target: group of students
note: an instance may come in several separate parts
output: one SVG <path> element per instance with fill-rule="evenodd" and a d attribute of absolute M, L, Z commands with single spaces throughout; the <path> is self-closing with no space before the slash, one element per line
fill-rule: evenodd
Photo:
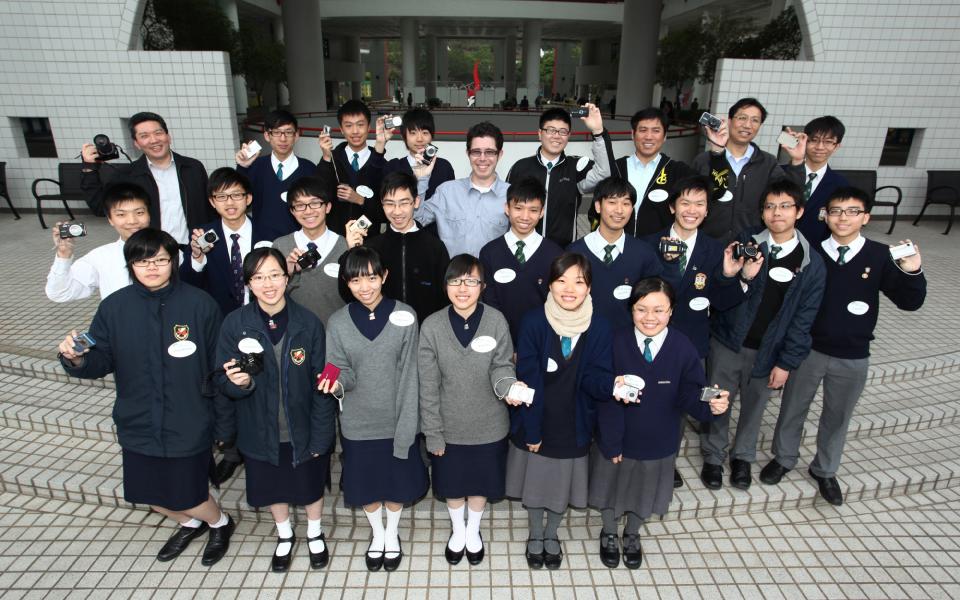
<path fill-rule="evenodd" d="M 581 120 L 594 135 L 591 160 L 564 154 L 573 121 L 563 109 L 545 110 L 540 119 L 541 146 L 535 156 L 516 162 L 505 183 L 495 173 L 504 138 L 494 124 L 478 123 L 466 135 L 471 174 L 459 180 L 443 158 L 424 159 L 434 131 L 431 113 L 415 108 L 402 117 L 408 157 L 385 162 L 385 146 L 393 132 L 377 118 L 375 147 L 365 146 L 371 113 L 361 102 L 346 102 L 337 113 L 345 143 L 320 135 L 323 160 L 317 165 L 292 153 L 299 132 L 295 117 L 279 110 L 267 116 L 264 138 L 272 147 L 269 156 L 248 157 L 246 145 L 236 154 L 237 166 L 204 174 L 206 208 L 197 203 L 192 160 L 170 152 L 166 123 L 149 112 L 131 118 L 131 134 L 144 162 L 109 184 L 91 148 L 83 149 L 92 204 L 101 207 L 121 238 L 73 261 L 74 242 L 54 234 L 57 252 L 46 293 L 55 302 L 87 297 L 99 287 L 103 299 L 88 331 L 95 345 L 79 347 L 72 331 L 58 347 L 64 369 L 77 377 L 116 376 L 114 417 L 123 454 L 124 499 L 152 507 L 181 525 L 157 555 L 169 561 L 209 529 L 202 564 L 213 564 L 226 553 L 234 525 L 209 492 L 208 477 L 220 484 L 244 463 L 248 505 L 270 508 L 279 535 L 270 568 L 287 571 L 296 541 L 288 505 L 305 505 L 310 566 L 321 568 L 330 560 L 320 518 L 339 432 L 343 502 L 363 509 L 372 531 L 365 557 L 369 570 L 396 570 L 404 555 L 398 532 L 402 509 L 432 492 L 448 506 L 452 526 L 444 557 L 452 564 L 484 560 L 481 521 L 487 502 L 519 498 L 530 515 L 526 559 L 531 568 L 559 568 L 563 554 L 558 531 L 567 507 L 595 507 L 603 518 L 598 553 L 606 566 L 641 566 L 640 526 L 651 515 L 663 515 L 682 480 L 675 466 L 687 415 L 700 423 L 704 486 L 719 490 L 729 449 L 729 404 L 740 398 L 740 414 L 730 459 L 732 486 L 749 488 L 761 418 L 772 390 L 783 389 L 771 460 L 760 473 L 762 483 L 775 485 L 797 464 L 806 414 L 822 381 L 825 395 L 811 474 L 828 503 L 843 503 L 836 476 L 850 419 L 864 386 L 881 291 L 905 311 L 921 308 L 926 288 L 919 252 L 894 262 L 886 246 L 862 237 L 873 202 L 865 192 L 849 187 L 826 165 L 845 133 L 839 120 L 826 116 L 809 123 L 783 168 L 752 142 L 767 112 L 750 97 L 734 104 L 719 130 L 705 132 L 712 147 L 688 165 L 661 154 L 668 124 L 658 109 L 644 109 L 631 119 L 636 153 L 617 161 L 595 106 Z M 577 240 L 576 220 L 583 195 L 591 193 L 594 230 Z M 224 453 L 211 476 L 214 447 Z"/>

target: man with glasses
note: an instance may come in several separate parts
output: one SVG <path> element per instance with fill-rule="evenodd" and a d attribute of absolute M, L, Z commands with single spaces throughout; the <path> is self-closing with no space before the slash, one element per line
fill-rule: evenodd
<path fill-rule="evenodd" d="M 810 352 L 811 341 L 810 330 L 819 308 L 825 285 L 825 269 L 822 257 L 794 227 L 804 211 L 802 188 L 787 180 L 779 180 L 768 185 L 759 208 L 765 226 L 747 230 L 739 234 L 738 243 L 755 245 L 759 251 L 757 259 L 745 261 L 740 271 L 741 285 L 747 295 L 744 301 L 731 309 L 715 311 L 712 322 L 708 366 L 708 381 L 730 392 L 731 404 L 740 396 L 740 414 L 730 459 L 730 484 L 743 491 L 751 486 L 751 466 L 756 460 L 756 446 L 763 413 L 772 390 L 781 389 Z M 730 411 L 716 420 L 702 425 L 701 446 L 704 457 L 701 478 L 707 489 L 721 489 L 723 465 L 730 447 L 728 437 Z"/>
<path fill-rule="evenodd" d="M 569 142 L 572 128 L 572 118 L 564 108 L 554 107 L 545 111 L 540 115 L 538 136 L 541 144 L 535 155 L 517 161 L 507 174 L 507 182 L 512 183 L 531 176 L 543 184 L 546 191 L 541 222 L 537 227 L 537 232 L 564 248 L 577 238 L 576 221 L 583 194 L 592 192 L 598 182 L 609 176 L 612 148 L 609 135 L 604 128 L 600 111 L 593 104 L 585 104 L 588 114 L 580 119 L 593 135 L 591 151 L 593 161 L 581 161 L 581 157 L 573 155 L 567 156 L 564 151 Z"/>
<path fill-rule="evenodd" d="M 811 243 L 817 243 L 829 237 L 829 231 L 822 210 L 835 190 L 848 185 L 846 179 L 828 166 L 828 161 L 839 148 L 844 136 L 845 128 L 840 120 L 832 116 L 823 116 L 811 120 L 804 128 L 803 133 L 794 133 L 789 127 L 785 130 L 799 141 L 794 149 L 783 146 L 791 159 L 791 163 L 782 167 L 787 177 L 799 184 L 804 189 L 805 213 L 796 226 Z"/>
<path fill-rule="evenodd" d="M 129 118 L 129 131 L 135 147 L 144 154 L 128 165 L 115 166 L 99 160 L 96 148 L 93 144 L 84 144 L 80 152 L 84 165 L 80 186 L 90 199 L 90 203 L 95 211 L 100 212 L 105 186 L 112 181 L 122 181 L 137 184 L 147 192 L 149 199 L 150 223 L 168 233 L 184 248 L 190 241 L 189 231 L 214 218 L 215 212 L 207 201 L 207 172 L 201 161 L 172 152 L 170 135 L 164 119 L 159 115 L 149 112 L 140 112 Z"/>
<path fill-rule="evenodd" d="M 774 156 L 761 150 L 753 141 L 767 117 L 767 111 L 756 98 L 744 98 L 737 101 L 728 111 L 728 119 L 723 119 L 719 131 L 704 128 L 711 149 L 696 156 L 691 166 L 698 174 L 709 176 L 714 185 L 708 215 L 702 226 L 703 231 L 726 245 L 740 232 L 747 228 L 761 225 L 756 208 L 761 201 L 768 183 L 784 178 L 784 173 Z"/>
<path fill-rule="evenodd" d="M 287 202 L 288 189 L 302 177 L 319 175 L 317 165 L 308 159 L 294 155 L 294 148 L 300 136 L 297 119 L 290 113 L 284 110 L 276 110 L 268 113 L 264 119 L 264 139 L 271 149 L 269 156 L 254 155 L 248 158 L 246 151 L 249 143 L 245 143 L 236 154 L 237 170 L 249 178 L 253 190 L 252 215 L 266 239 L 272 240 L 292 232 L 297 228 L 296 221 L 291 217 Z"/>
<path fill-rule="evenodd" d="M 468 177 L 445 182 L 439 186 L 433 198 L 421 204 L 415 211 L 415 219 L 423 226 L 436 222 L 440 239 L 445 245 L 450 256 L 466 253 L 476 257 L 486 243 L 506 233 L 509 223 L 503 210 L 509 184 L 500 179 L 496 171 L 497 164 L 502 155 L 503 135 L 500 129 L 491 123 L 484 121 L 471 127 L 467 134 L 467 153 L 471 167 L 471 173 Z"/>

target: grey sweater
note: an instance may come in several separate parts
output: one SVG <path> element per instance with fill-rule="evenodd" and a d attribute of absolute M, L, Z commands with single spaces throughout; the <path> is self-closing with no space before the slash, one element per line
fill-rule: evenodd
<path fill-rule="evenodd" d="M 340 423 L 342 435 L 351 441 L 383 439 L 394 439 L 394 457 L 405 460 L 418 432 L 418 389 L 417 352 L 418 333 L 415 313 L 410 306 L 397 301 L 389 322 L 375 340 L 368 340 L 355 326 L 346 306 L 330 315 L 326 331 L 327 361 L 341 369 L 339 379 L 344 391 Z"/>
<path fill-rule="evenodd" d="M 420 415 L 421 429 L 426 437 L 427 449 L 432 452 L 444 449 L 447 443 L 469 445 L 490 443 L 505 438 L 509 429 L 509 419 L 506 404 L 497 396 L 504 396 L 516 379 L 515 368 L 511 361 L 513 350 L 508 324 L 502 313 L 486 304 L 473 339 L 466 349 L 461 345 L 452 329 L 447 307 L 431 315 L 422 324 L 419 346 L 420 399 Z"/>
<path fill-rule="evenodd" d="M 346 240 L 339 236 L 332 250 L 325 256 L 321 257 L 321 262 L 314 268 L 291 275 L 288 290 L 291 298 L 317 315 L 325 327 L 331 314 L 346 305 L 339 292 L 339 271 L 333 268 L 339 266 L 338 260 L 347 249 Z M 272 245 L 286 257 L 297 246 L 292 233 L 275 240 Z"/>

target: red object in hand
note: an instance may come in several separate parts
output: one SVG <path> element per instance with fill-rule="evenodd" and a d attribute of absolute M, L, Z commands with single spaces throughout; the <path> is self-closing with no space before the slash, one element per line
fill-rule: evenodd
<path fill-rule="evenodd" d="M 321 373 L 317 377 L 317 382 L 318 388 L 324 380 L 332 383 L 337 381 L 341 370 L 330 363 L 327 363 Z"/>

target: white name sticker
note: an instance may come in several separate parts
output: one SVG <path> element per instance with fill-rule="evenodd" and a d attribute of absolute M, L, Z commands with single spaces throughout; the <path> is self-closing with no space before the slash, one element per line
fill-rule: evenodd
<path fill-rule="evenodd" d="M 558 369 L 558 364 L 552 358 L 548 358 L 547 365 L 547 369 L 546 367 L 547 372 L 556 372 Z"/>
<path fill-rule="evenodd" d="M 323 266 L 323 270 L 326 275 L 336 278 L 339 274 L 340 266 L 338 262 L 331 262 L 333 263 L 328 263 Z"/>
<path fill-rule="evenodd" d="M 373 198 L 374 194 L 373 190 L 369 187 L 365 185 L 361 185 L 356 188 L 356 193 L 362 197 L 367 199 Z"/>
<path fill-rule="evenodd" d="M 648 195 L 648 199 L 654 202 L 662 202 L 667 199 L 669 194 L 666 190 L 660 189 L 653 189 Z"/>
<path fill-rule="evenodd" d="M 168 347 L 168 354 L 173 357 L 177 358 L 181 358 L 189 356 L 195 353 L 197 348 L 194 342 L 187 340 L 179 341 L 172 344 Z"/>
<path fill-rule="evenodd" d="M 703 296 L 692 298 L 689 302 L 689 308 L 695 311 L 700 311 L 704 310 L 710 306 L 710 302 L 708 298 Z"/>
<path fill-rule="evenodd" d="M 287 196 L 288 192 L 284 191 L 285 192 L 281 192 L 280 197 L 282 201 L 287 202 Z"/>
<path fill-rule="evenodd" d="M 399 310 L 391 313 L 389 317 L 390 322 L 397 326 L 404 327 L 412 325 L 416 320 L 415 316 L 410 312 L 403 310 Z"/>
<path fill-rule="evenodd" d="M 616 287 L 613 291 L 613 295 L 616 299 L 620 300 L 624 300 L 629 298 L 631 291 L 631 286 L 627 285 L 621 285 Z"/>
<path fill-rule="evenodd" d="M 503 268 L 498 270 L 494 273 L 494 280 L 499 283 L 508 283 L 512 281 L 516 278 L 516 273 L 514 270 L 507 268 Z"/>
<path fill-rule="evenodd" d="M 576 171 L 581 172 L 586 169 L 590 162 L 590 158 L 583 156 L 577 161 L 576 166 Z"/>
<path fill-rule="evenodd" d="M 847 310 L 851 313 L 855 315 L 864 315 L 869 311 L 870 307 L 867 303 L 860 301 L 852 301 L 847 306 Z"/>
<path fill-rule="evenodd" d="M 489 352 L 495 348 L 497 344 L 495 338 L 488 336 L 481 336 L 476 338 L 471 342 L 470 347 L 475 351 L 479 353 L 484 353 Z"/>
<path fill-rule="evenodd" d="M 733 194 L 728 190 L 726 190 L 724 194 L 717 200 L 720 202 L 728 202 L 733 199 Z"/>
<path fill-rule="evenodd" d="M 780 283 L 785 283 L 791 281 L 794 277 L 793 272 L 785 268 L 781 267 L 775 267 L 769 271 L 769 277 Z"/>
<path fill-rule="evenodd" d="M 265 248 L 272 248 L 272 243 L 268 241 L 261 241 L 256 243 L 253 247 L 254 249 Z"/>
<path fill-rule="evenodd" d="M 244 353 L 263 353 L 264 349 L 258 340 L 248 337 L 241 339 L 238 343 L 238 349 Z"/>

